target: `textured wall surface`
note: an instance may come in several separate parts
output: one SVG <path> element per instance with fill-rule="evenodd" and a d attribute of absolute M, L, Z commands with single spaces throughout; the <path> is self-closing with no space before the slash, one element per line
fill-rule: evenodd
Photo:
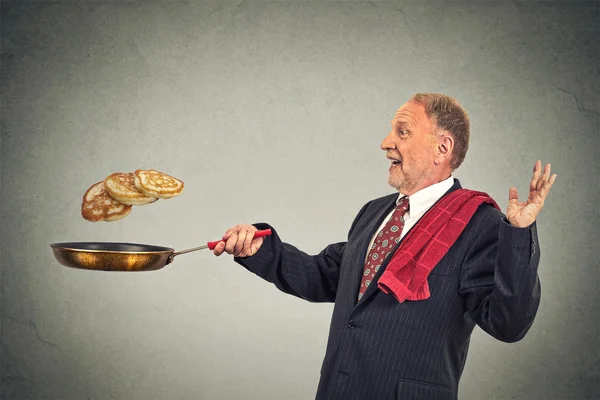
<path fill-rule="evenodd" d="M 465 187 L 489 192 L 505 211 L 509 187 L 514 184 L 525 197 L 533 165 L 538 157 L 560 175 L 540 217 L 542 304 L 530 333 L 520 343 L 503 344 L 476 328 L 459 392 L 461 399 L 591 399 L 599 396 L 598 198 L 599 146 L 599 7 L 597 2 L 262 2 L 214 3 L 196 2 L 2 1 L 1 234 L 1 335 L 2 399 L 104 400 L 109 399 L 311 399 L 315 394 L 332 308 L 331 304 L 311 304 L 284 294 L 235 264 L 228 256 L 217 258 L 207 251 L 182 255 L 160 272 L 132 274 L 88 272 L 59 266 L 48 244 L 63 241 L 120 241 L 166 245 L 181 251 L 219 238 L 232 224 L 266 221 L 276 227 L 283 239 L 312 254 L 342 239 L 363 203 L 392 191 L 387 185 L 387 161 L 379 148 L 397 108 L 416 91 L 436 91 L 454 96 L 467 108 L 472 120 L 472 141 L 466 161 L 456 174 Z M 126 219 L 111 223 L 89 223 L 79 216 L 84 190 L 114 172 L 130 172 L 138 168 L 156 168 L 184 180 L 186 188 L 182 196 L 135 209 Z"/>

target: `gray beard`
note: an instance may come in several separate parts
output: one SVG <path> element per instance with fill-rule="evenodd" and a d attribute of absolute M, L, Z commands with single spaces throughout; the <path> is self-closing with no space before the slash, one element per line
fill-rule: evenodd
<path fill-rule="evenodd" d="M 424 172 L 415 177 L 409 177 L 411 178 L 405 176 L 400 182 L 394 182 L 394 178 L 390 176 L 388 179 L 388 184 L 393 187 L 400 192 L 407 191 L 405 192 L 411 191 L 419 185 L 420 183 L 431 175 L 433 171 L 432 170 L 422 171 Z"/>

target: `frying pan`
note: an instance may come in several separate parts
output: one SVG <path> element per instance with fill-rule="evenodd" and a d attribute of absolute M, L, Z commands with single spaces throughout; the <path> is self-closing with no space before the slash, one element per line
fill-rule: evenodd
<path fill-rule="evenodd" d="M 55 243 L 50 245 L 58 262 L 67 267 L 90 270 L 113 271 L 151 271 L 160 269 L 173 262 L 174 256 L 208 248 L 212 251 L 220 241 L 214 241 L 202 246 L 177 252 L 171 248 L 159 246 L 130 243 L 98 242 L 75 242 Z M 272 234 L 271 229 L 256 231 L 253 238 L 268 236 Z"/>

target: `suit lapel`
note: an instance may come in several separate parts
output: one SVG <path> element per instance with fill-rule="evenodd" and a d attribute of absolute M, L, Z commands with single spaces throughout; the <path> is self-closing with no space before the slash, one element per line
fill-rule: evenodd
<path fill-rule="evenodd" d="M 373 279 L 371 284 L 365 292 L 360 302 L 355 306 L 358 307 L 366 303 L 366 300 L 374 293 L 380 290 L 377 284 L 380 276 L 384 272 L 392 257 L 403 242 L 409 232 L 413 230 L 417 224 L 415 224 L 392 250 L 385 259 L 376 275 Z M 455 178 L 453 186 L 441 197 L 434 204 L 421 218 L 421 219 L 444 197 L 448 194 L 458 189 L 462 188 L 458 179 Z M 364 267 L 364 264 L 358 278 L 358 282 L 356 290 L 356 297 L 358 297 L 358 288 Z M 366 246 L 376 232 L 372 231 Z M 377 226 L 373 229 L 377 229 L 383 221 L 383 216 Z M 388 207 L 388 211 L 384 215 L 384 216 L 392 210 Z M 365 255 L 367 250 L 365 247 L 364 251 Z"/>
<path fill-rule="evenodd" d="M 360 284 L 364 270 L 365 259 L 367 255 L 368 248 L 371 240 L 386 217 L 393 209 L 396 205 L 397 196 L 391 196 L 391 199 L 384 208 L 375 211 L 369 215 L 363 217 L 369 220 L 369 221 L 366 227 L 362 229 L 357 245 L 358 253 L 352 267 L 351 277 L 353 288 L 350 292 L 353 297 L 353 304 L 356 304 Z"/>

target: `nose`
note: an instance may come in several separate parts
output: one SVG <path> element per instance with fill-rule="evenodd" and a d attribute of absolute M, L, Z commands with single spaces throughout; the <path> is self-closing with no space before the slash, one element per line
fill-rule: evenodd
<path fill-rule="evenodd" d="M 392 138 L 393 131 L 390 131 L 390 132 L 385 138 L 381 144 L 381 149 L 385 151 L 396 148 L 395 144 Z"/>

